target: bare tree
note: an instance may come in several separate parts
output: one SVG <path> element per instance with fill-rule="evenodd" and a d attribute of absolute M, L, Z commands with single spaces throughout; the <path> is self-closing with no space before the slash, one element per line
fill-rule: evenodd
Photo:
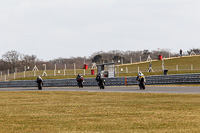
<path fill-rule="evenodd" d="M 19 61 L 20 53 L 16 51 L 9 51 L 2 56 L 3 61 L 7 63 L 9 67 L 9 69 L 14 71 L 14 70 L 17 66 Z"/>
<path fill-rule="evenodd" d="M 187 51 L 188 55 L 189 55 L 193 52 L 198 55 L 200 54 L 200 49 L 196 48 L 192 48 L 194 49 L 191 49 Z"/>
<path fill-rule="evenodd" d="M 30 55 L 32 56 L 27 55 L 23 55 L 22 60 L 22 66 L 26 66 L 28 68 L 33 67 L 37 61 L 37 59 L 36 55 Z"/>

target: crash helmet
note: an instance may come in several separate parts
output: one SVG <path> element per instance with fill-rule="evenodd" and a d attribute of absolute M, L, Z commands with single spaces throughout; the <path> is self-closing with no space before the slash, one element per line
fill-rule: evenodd
<path fill-rule="evenodd" d="M 138 73 L 138 76 L 144 76 L 144 75 L 140 70 Z"/>
<path fill-rule="evenodd" d="M 142 74 L 142 72 L 140 70 L 138 73 L 138 76 L 141 76 Z"/>

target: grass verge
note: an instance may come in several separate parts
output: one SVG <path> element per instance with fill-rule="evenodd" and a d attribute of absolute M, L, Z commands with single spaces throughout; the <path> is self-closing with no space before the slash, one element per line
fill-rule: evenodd
<path fill-rule="evenodd" d="M 196 132 L 200 131 L 200 94 L 166 94 L 136 93 L 116 93 L 86 92 L 42 92 L 0 92 L 0 124 L 1 132 L 54 132 L 159 132 Z"/>

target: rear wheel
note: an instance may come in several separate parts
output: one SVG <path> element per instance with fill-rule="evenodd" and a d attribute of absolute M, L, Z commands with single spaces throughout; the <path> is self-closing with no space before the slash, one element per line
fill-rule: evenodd
<path fill-rule="evenodd" d="M 78 82 L 79 89 L 80 88 L 82 87 L 81 82 Z"/>

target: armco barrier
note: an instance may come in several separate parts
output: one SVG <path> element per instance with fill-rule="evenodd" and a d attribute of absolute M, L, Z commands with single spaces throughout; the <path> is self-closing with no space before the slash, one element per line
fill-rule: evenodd
<path fill-rule="evenodd" d="M 148 76 L 144 77 L 146 78 L 146 85 L 154 85 L 175 84 L 200 84 L 200 75 L 199 73 L 197 74 L 185 74 L 173 75 L 169 75 L 153 76 Z M 125 80 L 127 80 L 127 85 L 136 85 L 138 84 L 135 77 L 129 77 Z"/>
<path fill-rule="evenodd" d="M 152 76 L 146 76 L 146 85 L 150 85 L 171 84 L 199 84 L 200 82 L 200 73 L 196 74 L 188 74 L 170 75 Z M 44 87 L 73 87 L 77 86 L 77 83 L 75 79 L 47 79 L 45 80 L 44 81 Z M 106 78 L 106 86 L 118 86 L 133 85 L 137 85 L 136 77 L 117 77 L 115 78 Z M 21 80 L 19 81 L 2 81 L 0 82 L 0 86 L 1 88 L 14 87 L 36 87 L 37 85 L 38 84 L 34 81 L 36 80 Z M 98 85 L 95 79 L 96 78 L 85 78 L 84 81 L 84 86 L 96 86 Z"/>

